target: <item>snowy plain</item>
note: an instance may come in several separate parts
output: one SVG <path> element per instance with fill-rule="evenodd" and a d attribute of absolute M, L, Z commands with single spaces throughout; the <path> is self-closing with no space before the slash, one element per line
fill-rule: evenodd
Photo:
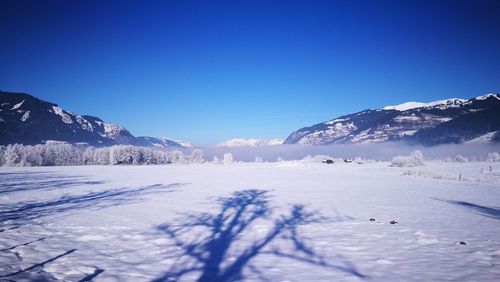
<path fill-rule="evenodd" d="M 500 163 L 472 162 L 465 163 L 430 161 L 423 167 L 405 168 L 391 167 L 389 162 L 320 164 L 287 161 L 270 163 L 236 163 L 231 165 L 201 164 L 149 166 L 104 166 L 0 168 L 0 280 L 11 281 L 91 281 L 288 281 L 500 281 Z"/>

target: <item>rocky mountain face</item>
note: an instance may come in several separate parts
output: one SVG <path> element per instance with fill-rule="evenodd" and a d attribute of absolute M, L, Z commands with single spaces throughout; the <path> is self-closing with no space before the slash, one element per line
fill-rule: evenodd
<path fill-rule="evenodd" d="M 155 146 L 154 144 L 158 143 L 158 147 L 183 147 L 179 144 L 172 141 L 168 142 L 164 141 L 159 142 L 153 141 L 157 138 L 149 137 L 135 137 L 126 129 L 122 126 L 105 122 L 99 118 L 86 115 L 77 115 L 61 108 L 56 104 L 44 101 L 27 94 L 23 93 L 0 92 L 0 145 L 12 144 L 16 143 L 28 145 L 39 144 L 54 141 L 61 141 L 76 144 L 80 143 L 95 146 L 108 146 L 120 144 L 128 145 L 149 146 Z"/>
<path fill-rule="evenodd" d="M 341 116 L 332 120 L 302 128 L 294 132 L 285 140 L 284 144 L 311 144 L 315 145 L 332 144 L 367 143 L 390 141 L 404 141 L 417 144 L 432 145 L 451 143 L 478 142 L 487 142 L 498 141 L 500 128 L 500 94 L 488 94 L 467 100 L 455 98 L 427 103 L 410 102 L 395 106 L 388 106 L 381 109 L 371 109 L 352 114 Z"/>

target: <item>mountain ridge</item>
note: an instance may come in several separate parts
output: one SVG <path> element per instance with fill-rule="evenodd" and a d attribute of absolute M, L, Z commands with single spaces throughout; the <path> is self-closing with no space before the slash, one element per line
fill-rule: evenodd
<path fill-rule="evenodd" d="M 500 130 L 500 94 L 491 93 L 469 99 L 453 98 L 426 103 L 416 102 L 408 102 L 393 106 L 387 106 L 380 109 L 370 109 L 338 117 L 334 119 L 302 128 L 291 133 L 283 144 L 310 144 L 315 145 L 361 143 L 370 143 L 390 141 L 404 141 L 410 143 L 429 145 L 435 145 L 449 143 L 461 143 L 474 139 L 487 133 Z"/>
<path fill-rule="evenodd" d="M 93 146 L 132 145 L 154 147 L 185 147 L 180 144 L 171 140 L 164 140 L 152 137 L 137 137 L 133 135 L 123 126 L 105 122 L 101 118 L 89 115 L 79 115 L 63 109 L 55 103 L 45 101 L 26 93 L 6 92 L 0 90 L 0 145 L 4 145 L 17 143 L 27 145 L 41 144 L 52 141 L 86 144 Z"/>

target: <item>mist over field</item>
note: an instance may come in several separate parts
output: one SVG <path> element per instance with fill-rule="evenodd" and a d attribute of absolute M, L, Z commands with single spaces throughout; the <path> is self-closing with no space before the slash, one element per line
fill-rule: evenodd
<path fill-rule="evenodd" d="M 254 161 L 256 157 L 260 157 L 265 161 L 275 161 L 279 158 L 286 160 L 296 160 L 301 159 L 309 155 L 327 155 L 334 158 L 356 158 L 356 157 L 381 161 L 387 161 L 398 155 L 407 155 L 416 150 L 420 150 L 426 159 L 444 159 L 461 155 L 471 160 L 485 160 L 490 152 L 500 152 L 500 144 L 451 144 L 434 146 L 410 145 L 403 143 L 394 142 L 390 143 L 370 144 L 355 144 L 323 145 L 319 146 L 307 145 L 280 145 L 256 147 L 221 148 L 202 148 L 205 159 L 210 160 L 215 156 L 222 157 L 225 153 L 229 153 L 233 154 L 235 160 L 248 162 Z"/>

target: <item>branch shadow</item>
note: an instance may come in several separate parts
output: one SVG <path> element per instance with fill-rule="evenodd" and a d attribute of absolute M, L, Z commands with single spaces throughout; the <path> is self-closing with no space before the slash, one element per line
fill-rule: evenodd
<path fill-rule="evenodd" d="M 173 248 L 180 250 L 178 254 L 173 254 L 170 258 L 177 259 L 167 272 L 152 281 L 176 281 L 189 274 L 199 274 L 197 281 L 201 282 L 214 281 L 235 281 L 244 279 L 243 270 L 247 269 L 256 275 L 261 280 L 268 280 L 265 276 L 265 272 L 251 263 L 258 256 L 266 255 L 289 259 L 319 267 L 329 268 L 333 271 L 340 271 L 361 278 L 366 278 L 355 266 L 344 258 L 341 265 L 330 263 L 325 257 L 316 253 L 299 231 L 299 226 L 324 222 L 331 219 L 323 217 L 317 212 L 309 210 L 303 205 L 297 204 L 290 207 L 289 213 L 273 216 L 273 209 L 270 205 L 268 192 L 264 190 L 250 189 L 235 192 L 229 197 L 218 198 L 219 210 L 215 213 L 190 214 L 182 218 L 175 224 L 164 224 L 157 227 L 158 231 L 167 236 Z M 263 226 L 258 221 L 268 222 L 266 230 L 258 230 Z M 281 247 L 284 243 L 290 246 L 286 248 Z"/>
<path fill-rule="evenodd" d="M 0 252 L 5 251 L 13 250 L 14 249 L 23 246 L 27 246 L 37 242 L 39 242 L 52 237 L 53 236 L 47 236 L 45 237 L 39 238 L 25 243 L 14 245 L 14 246 L 2 249 L 0 249 Z"/>
<path fill-rule="evenodd" d="M 27 268 L 8 274 L 4 275 L 0 275 L 0 278 L 10 277 L 15 276 L 19 276 L 17 275 L 28 273 L 28 272 L 37 268 L 42 268 L 47 264 L 52 262 L 60 258 L 70 254 L 76 251 L 78 249 L 71 249 L 61 254 L 40 263 L 37 263 Z M 16 277 L 16 279 L 21 279 L 21 277 Z M 33 279 L 33 277 L 30 278 Z"/>
<path fill-rule="evenodd" d="M 78 281 L 78 282 L 93 281 L 94 279 L 105 271 L 104 269 L 99 269 L 101 268 L 96 267 L 95 271 L 91 274 L 79 280 Z"/>
<path fill-rule="evenodd" d="M 29 173 L 31 175 L 48 174 L 53 172 L 47 171 L 25 171 L 19 172 L 15 171 L 17 172 L 0 172 L 0 177 L 7 176 L 16 176 Z"/>
<path fill-rule="evenodd" d="M 83 194 L 77 195 L 65 195 L 59 198 L 42 201 L 26 201 L 13 204 L 4 204 L 0 205 L 0 222 L 12 220 L 16 222 L 16 224 L 20 225 L 35 219 L 68 211 L 85 209 L 88 210 L 95 210 L 117 205 L 128 204 L 141 201 L 145 195 L 156 193 L 165 193 L 172 192 L 177 188 L 186 184 L 180 183 L 175 183 L 166 185 L 162 184 L 157 184 L 133 188 L 121 188 Z"/>
<path fill-rule="evenodd" d="M 471 210 L 475 213 L 484 216 L 495 219 L 500 220 L 500 208 L 498 207 L 491 207 L 483 206 L 468 202 L 462 201 L 449 200 L 436 198 L 432 198 L 439 201 L 445 202 L 463 207 Z"/>

